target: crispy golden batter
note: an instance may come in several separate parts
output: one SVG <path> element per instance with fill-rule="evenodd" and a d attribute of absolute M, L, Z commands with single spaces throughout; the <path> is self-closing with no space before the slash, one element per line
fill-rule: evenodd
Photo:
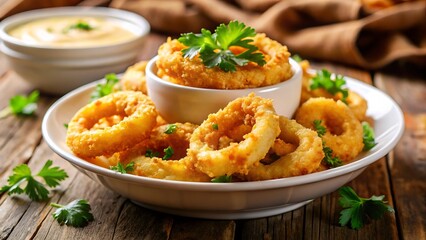
<path fill-rule="evenodd" d="M 147 61 L 141 61 L 131 66 L 126 70 L 121 79 L 120 82 L 122 90 L 136 91 L 140 91 L 145 94 L 147 94 L 146 79 L 145 71 L 147 63 Z"/>
<path fill-rule="evenodd" d="M 246 176 L 247 180 L 264 180 L 295 176 L 307 174 L 313 172 L 319 167 L 324 155 L 322 148 L 322 141 L 315 131 L 304 127 L 296 122 L 285 117 L 281 116 L 280 119 L 280 128 L 281 132 L 277 139 L 280 146 L 271 148 L 271 151 L 267 154 L 276 158 L 275 161 L 265 164 L 263 161 L 258 165 L 253 166 L 249 171 L 248 175 Z M 295 149 L 291 147 L 295 145 Z"/>
<path fill-rule="evenodd" d="M 183 57 L 181 50 L 187 47 L 176 40 L 167 39 L 167 42 L 160 46 L 158 53 L 159 59 L 157 60 L 158 76 L 175 83 L 188 86 L 205 88 L 222 89 L 239 89 L 260 87 L 272 85 L 286 80 L 292 77 L 293 74 L 288 59 L 290 55 L 286 47 L 277 42 L 266 37 L 265 34 L 257 34 L 253 39 L 253 45 L 256 45 L 265 56 L 266 63 L 263 67 L 251 62 L 247 66 L 238 67 L 236 72 L 225 72 L 217 68 L 207 68 L 199 57 L 191 59 Z M 234 48 L 230 50 L 237 52 L 242 49 Z"/>
<path fill-rule="evenodd" d="M 341 100 L 342 96 L 343 95 L 339 94 L 333 95 L 323 89 L 319 89 L 311 90 L 310 87 L 310 83 L 311 79 L 316 75 L 310 71 L 310 65 L 308 61 L 305 60 L 299 63 L 303 70 L 302 87 L 301 95 L 300 104 L 302 104 L 311 98 L 321 97 L 330 98 L 336 100 Z M 364 121 L 366 118 L 366 113 L 368 106 L 366 100 L 358 94 L 354 92 L 349 90 L 349 93 L 346 101 L 349 107 L 353 112 L 359 121 Z"/>
<path fill-rule="evenodd" d="M 71 120 L 68 125 L 66 142 L 69 147 L 77 156 L 84 157 L 92 157 L 111 154 L 128 149 L 143 139 L 147 137 L 156 124 L 157 112 L 154 105 L 149 97 L 140 92 L 128 91 L 123 91 L 110 94 L 95 101 L 85 106 L 78 111 Z"/>
<path fill-rule="evenodd" d="M 192 157 L 196 168 L 212 177 L 216 177 L 226 175 L 231 175 L 235 173 L 246 174 L 251 166 L 261 160 L 266 154 L 279 133 L 279 124 L 278 118 L 272 105 L 272 101 L 250 94 L 249 96 L 238 98 L 230 103 L 223 109 L 214 114 L 210 114 L 207 119 L 194 131 L 190 141 L 190 148 L 187 154 Z M 229 133 L 232 133 L 233 129 L 238 128 L 242 125 L 250 126 L 250 132 L 244 135 L 242 140 L 238 139 L 231 139 Z M 221 138 L 227 138 L 226 145 L 221 142 Z M 241 130 L 236 131 L 241 133 Z"/>
<path fill-rule="evenodd" d="M 333 99 L 321 98 L 312 98 L 302 104 L 300 108 L 296 111 L 295 120 L 302 125 L 315 130 L 314 124 L 314 120 L 322 120 L 322 125 L 326 127 L 327 131 L 322 137 L 326 146 L 330 147 L 333 151 L 333 156 L 338 156 L 345 164 L 351 161 L 363 150 L 363 129 L 361 124 L 347 105 L 339 100 L 337 102 Z"/>

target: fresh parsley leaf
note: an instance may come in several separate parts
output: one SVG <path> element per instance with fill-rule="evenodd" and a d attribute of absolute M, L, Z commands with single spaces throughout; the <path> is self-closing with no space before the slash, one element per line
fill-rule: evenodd
<path fill-rule="evenodd" d="M 159 153 L 157 152 L 152 151 L 154 150 L 148 149 L 147 149 L 145 153 L 145 156 L 148 157 L 152 158 L 154 157 L 158 157 L 159 155 Z"/>
<path fill-rule="evenodd" d="M 68 177 L 67 173 L 62 169 L 58 167 L 51 167 L 52 163 L 52 160 L 48 160 L 39 172 L 34 176 L 32 175 L 31 170 L 26 164 L 22 164 L 17 166 L 13 169 L 13 173 L 8 179 L 8 185 L 4 185 L 0 190 L 0 193 L 6 192 L 10 195 L 15 194 L 19 194 L 26 193 L 30 199 L 37 201 L 49 199 L 48 198 L 49 191 L 46 188 L 41 182 L 37 181 L 35 177 L 41 177 L 49 187 L 55 187 L 60 184 L 58 183 Z M 22 190 L 21 185 L 26 181 L 26 186 Z"/>
<path fill-rule="evenodd" d="M 318 120 L 316 119 L 313 121 L 314 127 L 319 137 L 321 137 L 325 134 L 327 129 L 325 127 L 321 125 L 322 121 L 323 120 Z"/>
<path fill-rule="evenodd" d="M 375 137 L 374 130 L 369 124 L 369 123 L 364 121 L 363 123 L 362 121 L 363 133 L 363 140 L 364 146 L 363 151 L 367 151 L 371 149 L 377 144 L 375 141 Z"/>
<path fill-rule="evenodd" d="M 332 74 L 327 70 L 325 69 L 322 70 L 317 72 L 316 76 L 312 78 L 311 84 L 310 85 L 310 89 L 312 90 L 321 88 L 326 90 L 328 92 L 333 95 L 337 95 L 335 94 L 340 93 L 342 94 L 341 102 L 347 103 L 346 99 L 347 99 L 349 92 L 347 88 L 345 88 L 346 81 L 343 76 L 337 74 L 333 80 L 331 77 Z"/>
<path fill-rule="evenodd" d="M 331 168 L 337 167 L 342 165 L 343 164 L 341 160 L 337 157 L 333 157 L 332 155 L 333 151 L 330 147 L 326 146 L 326 144 L 323 140 L 322 142 L 324 155 L 325 155 L 322 161 L 324 164 Z M 322 121 L 323 120 L 317 120 L 317 119 L 313 121 L 314 127 L 318 135 L 321 139 L 326 132 L 328 130 L 323 126 L 321 125 Z"/>
<path fill-rule="evenodd" d="M 323 141 L 323 151 L 325 155 L 322 161 L 328 166 L 331 168 L 334 168 L 342 165 L 343 164 L 341 160 L 337 157 L 333 157 L 332 155 L 333 151 L 330 147 L 325 146 L 325 144 Z"/>
<path fill-rule="evenodd" d="M 67 123 L 65 123 L 63 124 L 66 129 L 68 129 L 69 124 Z"/>
<path fill-rule="evenodd" d="M 341 226 L 345 226 L 350 223 L 351 228 L 356 229 L 360 229 L 364 225 L 366 220 L 373 219 L 378 219 L 382 217 L 386 212 L 394 212 L 394 209 L 383 201 L 384 196 L 373 196 L 369 198 L 363 198 L 359 197 L 351 187 L 345 186 L 346 187 L 341 187 L 338 191 L 340 195 L 339 204 L 345 209 L 340 212 L 339 222 Z"/>
<path fill-rule="evenodd" d="M 87 200 L 82 199 L 78 199 L 71 202 L 66 205 L 62 205 L 55 203 L 49 204 L 53 207 L 58 208 L 54 213 L 52 213 L 54 219 L 56 219 L 60 225 L 64 225 L 76 227 L 82 227 L 86 226 L 89 222 L 95 220 L 91 212 L 91 207 Z"/>
<path fill-rule="evenodd" d="M 125 166 L 120 162 L 118 162 L 116 166 L 110 166 L 110 169 L 118 172 L 122 174 L 129 173 L 127 172 L 132 172 L 134 169 L 134 165 L 135 163 L 133 161 L 129 163 Z"/>
<path fill-rule="evenodd" d="M 162 159 L 165 160 L 167 160 L 171 158 L 174 153 L 174 151 L 172 147 L 171 146 L 167 147 L 165 150 L 164 148 L 164 153 L 165 153 Z"/>
<path fill-rule="evenodd" d="M 177 125 L 175 124 L 169 124 L 164 132 L 164 133 L 168 134 L 172 134 L 172 133 L 176 132 L 177 129 Z"/>
<path fill-rule="evenodd" d="M 200 34 L 188 33 L 182 34 L 178 41 L 188 47 L 182 50 L 183 56 L 191 59 L 198 55 L 200 56 L 205 66 L 209 68 L 218 67 L 227 72 L 231 71 L 232 72 L 236 71 L 236 66 L 243 66 L 253 61 L 262 67 L 266 62 L 262 53 L 258 52 L 258 48 L 254 45 L 250 44 L 254 41 L 248 37 L 253 37 L 257 34 L 254 29 L 245 25 L 246 24 L 235 21 L 231 21 L 228 25 L 222 24 L 218 26 L 213 34 L 208 30 L 202 28 Z M 244 48 L 245 51 L 236 55 L 228 49 L 232 46 L 238 46 Z"/>
<path fill-rule="evenodd" d="M 213 123 L 212 126 L 213 130 L 218 130 L 219 128 L 219 127 L 217 123 Z"/>
<path fill-rule="evenodd" d="M 232 182 L 232 175 L 222 175 L 224 176 L 220 176 L 212 179 L 211 182 L 218 183 L 225 183 Z"/>
<path fill-rule="evenodd" d="M 39 95 L 40 95 L 39 91 L 35 90 L 36 91 L 31 92 L 28 96 L 20 95 L 13 96 L 13 97 L 9 99 L 9 104 L 7 107 L 0 111 L 0 118 L 4 118 L 10 114 L 26 116 L 30 116 L 34 114 L 37 108 L 37 102 L 39 99 Z"/>
<path fill-rule="evenodd" d="M 303 59 L 298 55 L 296 54 L 292 56 L 293 60 L 294 60 L 299 63 L 303 61 Z"/>
<path fill-rule="evenodd" d="M 110 73 L 110 74 L 105 75 L 105 79 L 106 79 L 105 83 L 101 83 L 97 84 L 96 88 L 92 93 L 90 99 L 92 101 L 93 101 L 100 98 L 110 94 L 112 93 L 114 89 L 114 85 L 118 83 L 119 81 L 118 77 L 114 73 Z"/>

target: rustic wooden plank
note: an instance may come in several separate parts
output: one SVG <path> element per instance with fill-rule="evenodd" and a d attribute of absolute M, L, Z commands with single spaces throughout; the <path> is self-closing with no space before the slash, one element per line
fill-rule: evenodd
<path fill-rule="evenodd" d="M 27 0 L 4 0 L 0 2 L 0 19 L 7 17 L 20 12 L 36 9 L 42 8 L 55 7 L 66 6 L 70 6 L 75 5 L 81 1 L 82 0 L 45 0 L 41 1 Z"/>
<path fill-rule="evenodd" d="M 16 209 L 13 211 L 8 211 L 8 214 L 19 217 L 19 221 L 4 221 L 8 224 L 13 224 L 14 226 L 8 237 L 10 239 L 24 239 L 33 235 L 37 232 L 40 225 L 49 215 L 50 208 L 49 201 L 39 201 L 41 202 L 31 201 L 26 195 L 16 195 L 18 196 L 9 197 L 5 202 L 1 204 L 0 209 L 7 209 L 19 204 L 20 204 L 20 208 Z M 53 165 L 65 169 L 69 176 L 69 178 L 62 182 L 59 187 L 51 191 L 51 197 L 50 201 L 56 202 L 63 193 L 63 192 L 67 190 L 68 186 L 73 180 L 77 172 L 76 170 L 67 170 L 73 168 L 70 164 L 66 163 L 50 150 L 46 143 L 42 143 L 36 150 L 28 164 L 34 174 L 40 169 L 49 158 L 54 162 Z M 4 219 L 1 216 L 0 219 Z"/>
<path fill-rule="evenodd" d="M 149 210 L 142 207 L 136 205 L 128 200 L 124 205 L 119 217 L 115 227 L 114 239 L 168 239 L 173 222 L 173 218 L 169 215 Z"/>
<path fill-rule="evenodd" d="M 175 217 L 174 220 L 172 230 L 171 228 L 170 240 L 199 239 L 201 238 L 207 240 L 213 240 L 218 239 L 229 240 L 234 239 L 235 227 L 236 226 L 234 221 L 225 220 L 223 221 L 216 221 L 200 219 L 190 218 Z"/>
<path fill-rule="evenodd" d="M 33 154 L 34 150 L 40 142 L 41 138 L 41 124 L 44 113 L 46 112 L 49 106 L 53 103 L 53 99 L 47 98 L 41 98 L 38 103 L 37 115 L 33 117 L 24 117 L 10 116 L 4 119 L 0 120 L 3 125 L 8 127 L 0 129 L 0 160 L 2 163 L 0 166 L 0 184 L 4 184 L 6 181 L 5 173 L 11 173 L 11 169 L 18 164 L 27 162 Z"/>
<path fill-rule="evenodd" d="M 395 149 L 394 154 L 389 160 L 389 168 L 392 181 L 392 188 L 394 195 L 394 201 L 401 232 L 400 235 L 407 239 L 426 239 L 426 164 L 426 106 L 425 102 L 426 98 L 426 74 L 421 71 L 415 71 L 412 69 L 397 69 L 399 72 L 385 72 L 377 73 L 375 77 L 377 86 L 385 91 L 396 100 L 404 112 L 406 125 L 404 134 L 401 140 Z"/>

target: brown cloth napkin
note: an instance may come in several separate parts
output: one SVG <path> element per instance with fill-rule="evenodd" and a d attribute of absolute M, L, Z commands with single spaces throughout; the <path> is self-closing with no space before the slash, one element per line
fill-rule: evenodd
<path fill-rule="evenodd" d="M 176 34 L 188 32 L 200 32 L 201 28 L 213 29 L 221 23 L 227 23 L 232 20 L 239 20 L 255 28 L 257 32 L 264 32 L 270 37 L 288 46 L 291 53 L 299 54 L 303 57 L 339 62 L 362 67 L 368 69 L 375 69 L 383 67 L 397 60 L 413 62 L 426 66 L 426 1 L 412 1 L 394 5 L 375 9 L 365 3 L 369 0 L 227 0 L 113 0 L 109 6 L 133 11 L 147 18 L 154 30 L 169 34 Z"/>

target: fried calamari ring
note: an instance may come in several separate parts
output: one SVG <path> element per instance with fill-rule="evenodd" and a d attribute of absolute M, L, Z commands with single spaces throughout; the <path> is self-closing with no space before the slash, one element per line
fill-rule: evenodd
<path fill-rule="evenodd" d="M 151 132 L 150 137 L 129 150 L 115 154 L 108 160 L 110 164 L 115 165 L 118 161 L 125 165 L 134 161 L 134 169 L 131 173 L 135 175 L 143 176 L 162 179 L 186 181 L 190 181 L 203 182 L 210 181 L 210 178 L 205 174 L 195 169 L 190 158 L 186 154 L 189 145 L 189 141 L 192 134 L 197 125 L 186 123 L 176 123 L 172 124 L 168 124 L 157 127 Z M 165 155 L 164 150 L 168 148 L 173 149 L 173 154 L 164 160 Z M 171 125 L 174 131 L 167 131 Z"/>
<path fill-rule="evenodd" d="M 270 147 L 279 133 L 279 121 L 272 104 L 272 100 L 264 99 L 251 94 L 246 97 L 242 97 L 230 102 L 225 108 L 209 116 L 194 132 L 190 141 L 190 148 L 187 154 L 193 158 L 195 167 L 211 177 L 215 177 L 234 174 L 234 173 L 247 174 L 249 168 L 256 163 L 266 155 Z M 228 141 L 226 146 L 220 143 L 222 138 L 230 139 L 229 134 L 233 129 L 237 128 L 241 125 L 245 125 L 250 126 L 251 131 L 243 136 L 242 141 Z"/>
<path fill-rule="evenodd" d="M 77 156 L 84 157 L 92 157 L 111 154 L 128 149 L 148 136 L 148 135 L 156 124 L 157 112 L 152 102 L 149 97 L 140 92 L 126 91 L 122 91 L 113 93 L 90 103 L 79 110 L 70 121 L 68 126 L 66 142 L 68 146 Z M 118 115 L 121 121 L 114 121 L 114 116 Z M 104 122 L 107 122 L 114 124 L 110 126 Z M 108 121 L 108 117 L 113 120 Z"/>
<path fill-rule="evenodd" d="M 140 91 L 145 94 L 147 94 L 146 80 L 145 71 L 147 63 L 147 61 L 141 61 L 129 67 L 124 73 L 120 81 L 121 86 L 122 90 L 127 91 L 125 90 L 132 91 Z"/>
<path fill-rule="evenodd" d="M 175 39 L 168 39 L 167 42 L 160 46 L 158 53 L 159 57 L 157 61 L 158 72 L 157 75 L 171 82 L 182 85 L 204 88 L 223 89 L 239 89 L 260 87 L 272 85 L 286 80 L 292 77 L 293 74 L 289 62 L 289 58 L 290 54 L 286 47 L 277 42 L 266 37 L 265 34 L 257 34 L 253 39 L 253 45 L 257 46 L 260 52 L 264 53 L 266 63 L 263 67 L 251 62 L 244 66 L 237 66 L 237 71 L 233 72 L 225 72 L 217 68 L 207 68 L 198 56 L 191 59 L 183 57 L 181 50 L 187 47 Z M 236 53 L 242 52 L 243 48 L 235 47 L 230 50 Z"/>
<path fill-rule="evenodd" d="M 334 99 L 335 101 L 343 99 L 341 94 L 332 95 L 324 89 L 320 89 L 310 90 L 311 79 L 316 75 L 310 70 L 310 65 L 308 61 L 304 60 L 298 64 L 302 67 L 303 72 L 302 83 L 302 88 L 301 95 L 300 104 L 302 104 L 311 98 L 322 97 Z M 358 94 L 354 92 L 349 90 L 348 95 L 346 101 L 349 107 L 353 112 L 356 117 L 359 121 L 364 121 L 366 118 L 366 113 L 368 106 L 366 99 L 365 99 Z"/>
<path fill-rule="evenodd" d="M 279 143 L 283 142 L 289 144 L 284 146 L 292 145 L 297 147 L 294 149 L 280 149 L 283 147 L 272 148 L 268 155 L 274 155 L 277 160 L 265 165 L 262 161 L 259 165 L 252 167 L 246 177 L 247 180 L 263 180 L 297 176 L 312 173 L 319 167 L 324 155 L 322 148 L 322 141 L 315 131 L 304 127 L 296 122 L 285 117 L 281 116 L 280 119 L 280 126 L 281 132 L 276 141 Z"/>
<path fill-rule="evenodd" d="M 322 138 L 326 146 L 330 147 L 333 151 L 333 156 L 337 156 L 345 163 L 349 162 L 355 158 L 363 149 L 363 131 L 361 123 L 358 120 L 348 106 L 339 100 L 337 102 L 332 99 L 322 98 L 312 98 L 302 104 L 300 108 L 296 111 L 295 120 L 302 125 L 315 130 L 314 124 L 314 120 L 320 120 L 322 121 L 321 125 L 325 126 L 327 130 Z"/>

